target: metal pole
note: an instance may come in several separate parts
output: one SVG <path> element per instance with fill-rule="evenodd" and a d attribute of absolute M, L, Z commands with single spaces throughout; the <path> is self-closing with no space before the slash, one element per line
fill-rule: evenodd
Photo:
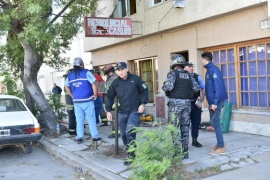
<path fill-rule="evenodd" d="M 117 156 L 119 153 L 118 137 L 118 97 L 116 97 L 116 101 L 115 108 L 116 113 L 115 118 L 116 118 L 115 123 L 115 152 Z"/>

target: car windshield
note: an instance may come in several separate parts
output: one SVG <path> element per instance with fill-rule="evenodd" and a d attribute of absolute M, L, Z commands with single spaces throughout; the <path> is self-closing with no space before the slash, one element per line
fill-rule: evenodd
<path fill-rule="evenodd" d="M 7 112 L 22 111 L 27 111 L 27 110 L 24 106 L 20 100 L 16 99 L 9 99 L 5 98 L 7 99 L 0 99 L 0 112 Z"/>

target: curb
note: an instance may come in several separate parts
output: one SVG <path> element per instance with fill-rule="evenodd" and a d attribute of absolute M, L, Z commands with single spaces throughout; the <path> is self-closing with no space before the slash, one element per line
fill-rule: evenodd
<path fill-rule="evenodd" d="M 67 164 L 81 171 L 86 171 L 96 180 L 126 180 L 126 179 L 120 176 L 115 174 L 108 171 L 107 170 L 95 165 L 84 159 L 75 155 L 64 149 L 58 147 L 52 143 L 47 141 L 43 138 L 42 138 L 38 141 L 40 145 L 40 149 L 41 148 L 47 152 L 62 160 Z"/>

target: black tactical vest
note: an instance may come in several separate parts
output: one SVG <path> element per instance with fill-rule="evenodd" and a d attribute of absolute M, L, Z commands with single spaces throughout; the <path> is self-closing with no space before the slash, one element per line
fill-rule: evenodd
<path fill-rule="evenodd" d="M 193 92 L 192 95 L 191 99 L 197 99 L 200 95 L 200 91 L 196 92 L 192 91 Z M 199 77 L 199 75 L 195 73 L 193 75 L 194 78 L 198 84 L 199 85 L 198 75 Z"/>
<path fill-rule="evenodd" d="M 175 72 L 176 79 L 175 81 L 173 90 L 170 92 L 170 96 L 171 98 L 180 99 L 191 99 L 191 89 L 192 91 L 191 82 L 191 78 L 190 74 L 186 71 L 182 70 L 181 71 L 177 70 Z"/>

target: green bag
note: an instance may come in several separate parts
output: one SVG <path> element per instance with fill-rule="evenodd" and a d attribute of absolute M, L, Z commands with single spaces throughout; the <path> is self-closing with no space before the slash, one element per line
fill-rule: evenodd
<path fill-rule="evenodd" d="M 220 121 L 223 134 L 224 133 L 228 133 L 230 124 L 231 114 L 232 108 L 232 104 L 231 102 L 227 102 L 223 104 L 225 105 L 224 106 L 222 112 Z"/>

